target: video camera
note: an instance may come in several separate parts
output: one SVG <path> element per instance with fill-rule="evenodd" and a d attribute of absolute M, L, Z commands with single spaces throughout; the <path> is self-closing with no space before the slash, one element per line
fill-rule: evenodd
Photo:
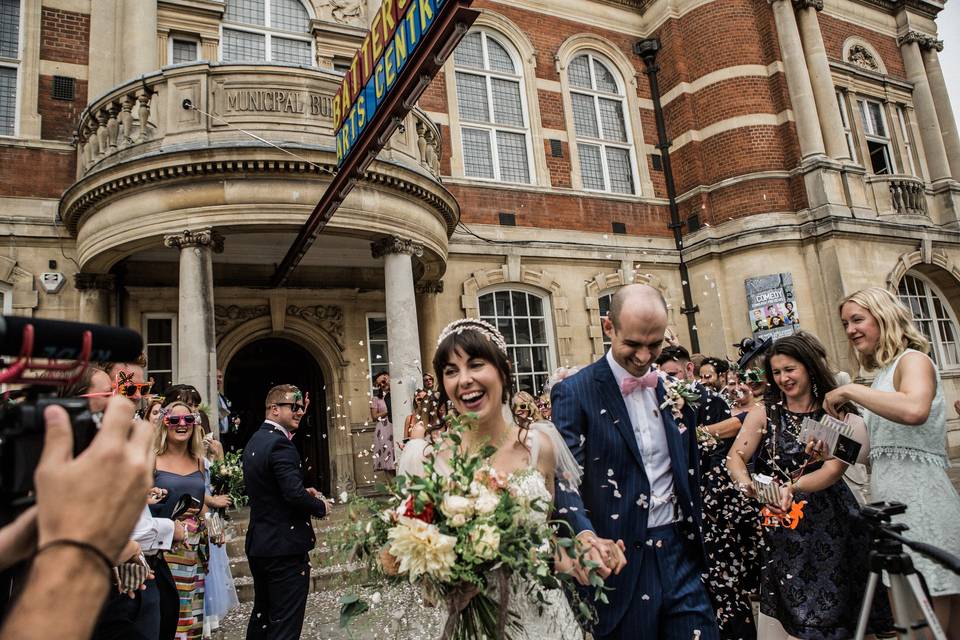
<path fill-rule="evenodd" d="M 137 360 L 142 352 L 142 339 L 138 333 L 129 329 L 73 322 L 4 316 L 0 316 L 0 355 L 17 356 L 17 360 L 0 371 L 0 384 L 4 385 L 3 399 L 0 403 L 0 525 L 7 521 L 16 512 L 32 504 L 33 476 L 43 448 L 45 427 L 43 415 L 47 406 L 61 405 L 69 415 L 73 429 L 74 455 L 78 454 L 90 444 L 97 433 L 98 423 L 89 410 L 87 400 L 83 398 L 59 398 L 56 391 L 81 379 L 91 361 L 123 362 Z M 18 385 L 15 390 L 8 390 L 7 385 Z"/>

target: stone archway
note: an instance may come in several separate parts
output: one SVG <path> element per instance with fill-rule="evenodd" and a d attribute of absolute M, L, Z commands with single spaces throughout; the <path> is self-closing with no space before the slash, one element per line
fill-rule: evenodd
<path fill-rule="evenodd" d="M 269 305 L 250 307 L 244 314 L 248 316 L 259 314 L 250 319 L 242 321 L 218 336 L 217 354 L 218 366 L 227 372 L 231 360 L 245 347 L 259 340 L 270 338 L 286 339 L 302 347 L 318 364 L 324 382 L 323 395 L 312 399 L 319 406 L 325 408 L 327 432 L 329 443 L 329 476 L 332 480 L 331 486 L 337 493 L 354 488 L 353 451 L 349 428 L 343 428 L 342 422 L 347 419 L 341 399 L 344 395 L 346 370 L 349 363 L 343 356 L 343 350 L 334 335 L 319 326 L 300 317 L 286 316 L 281 326 L 276 327 L 269 313 Z"/>
<path fill-rule="evenodd" d="M 892 270 L 888 274 L 885 281 L 887 289 L 893 293 L 897 293 L 897 288 L 904 275 L 912 268 L 922 265 L 937 267 L 947 272 L 953 279 L 955 283 L 960 283 L 960 270 L 943 250 L 934 250 L 931 243 L 924 241 L 919 249 L 901 254 Z"/>

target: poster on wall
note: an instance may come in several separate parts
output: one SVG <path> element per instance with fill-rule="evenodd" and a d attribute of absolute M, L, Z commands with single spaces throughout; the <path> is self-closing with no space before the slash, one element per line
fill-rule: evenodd
<path fill-rule="evenodd" d="M 799 315 L 794 296 L 792 274 L 788 273 L 776 274 L 749 278 L 745 280 L 750 327 L 754 338 L 759 339 L 771 338 L 775 339 L 793 334 L 800 329 Z"/>

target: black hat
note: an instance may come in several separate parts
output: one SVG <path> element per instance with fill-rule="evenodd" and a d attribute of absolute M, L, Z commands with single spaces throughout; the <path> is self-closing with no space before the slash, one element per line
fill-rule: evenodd
<path fill-rule="evenodd" d="M 744 369 L 751 360 L 768 349 L 773 342 L 772 338 L 763 339 L 763 340 L 748 337 L 741 340 L 740 343 L 732 345 L 739 349 L 739 358 L 736 366 L 740 370 Z"/>

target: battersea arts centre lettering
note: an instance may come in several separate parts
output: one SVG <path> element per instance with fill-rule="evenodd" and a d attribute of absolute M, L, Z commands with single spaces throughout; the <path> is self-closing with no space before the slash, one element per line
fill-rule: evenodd
<path fill-rule="evenodd" d="M 332 97 L 309 92 L 299 91 L 268 89 L 246 89 L 242 90 L 226 90 L 227 112 L 262 112 L 285 113 L 320 116 L 327 118 L 332 117 Z"/>

